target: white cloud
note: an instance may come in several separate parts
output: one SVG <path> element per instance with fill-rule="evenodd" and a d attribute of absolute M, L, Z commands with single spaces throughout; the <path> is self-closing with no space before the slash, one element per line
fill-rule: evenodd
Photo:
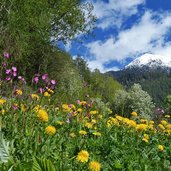
<path fill-rule="evenodd" d="M 171 13 L 159 13 L 157 14 L 151 11 L 146 11 L 138 23 L 135 24 L 129 29 L 121 31 L 120 32 L 117 37 L 117 38 L 112 37 L 104 41 L 97 41 L 90 43 L 86 45 L 89 50 L 90 54 L 95 58 L 91 63 L 93 68 L 97 67 L 98 68 L 103 71 L 104 71 L 104 67 L 103 67 L 105 63 L 111 60 L 115 60 L 119 62 L 123 62 L 126 58 L 130 57 L 134 58 L 138 55 L 142 53 L 149 52 L 156 54 L 162 55 L 169 56 L 171 57 L 171 42 L 165 42 L 165 37 L 170 30 L 171 28 Z"/>
<path fill-rule="evenodd" d="M 144 4 L 145 2 L 145 0 L 109 0 L 109 2 L 107 3 L 101 0 L 102 1 L 99 1 L 93 2 L 94 9 L 93 13 L 97 16 L 98 22 L 97 27 L 104 29 L 115 26 L 120 27 L 125 20 L 126 19 L 131 16 L 137 13 L 138 11 L 138 6 Z"/>
<path fill-rule="evenodd" d="M 97 60 L 92 60 L 94 61 L 88 61 L 88 66 L 93 72 L 94 69 L 98 69 L 103 73 L 110 71 L 110 70 L 117 71 L 119 70 L 119 68 L 114 66 L 115 67 L 110 68 L 104 67 L 103 63 L 101 63 L 101 62 Z"/>

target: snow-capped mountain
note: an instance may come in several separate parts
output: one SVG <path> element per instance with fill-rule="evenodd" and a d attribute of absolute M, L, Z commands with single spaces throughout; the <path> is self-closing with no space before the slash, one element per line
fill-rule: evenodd
<path fill-rule="evenodd" d="M 159 105 L 163 104 L 166 96 L 171 93 L 171 56 L 169 57 L 151 54 L 144 54 L 134 60 L 123 69 L 118 71 L 110 71 L 106 74 L 112 75 L 111 76 L 124 86 L 129 89 L 134 83 L 138 83 L 142 86 L 143 90 L 147 91 L 151 96 L 156 104 Z"/>
<path fill-rule="evenodd" d="M 137 58 L 130 63 L 126 66 L 125 65 L 125 69 L 132 68 L 139 68 L 146 67 L 155 68 L 160 67 L 167 68 L 171 68 L 171 57 L 169 57 L 157 55 L 149 54 L 147 53 Z"/>

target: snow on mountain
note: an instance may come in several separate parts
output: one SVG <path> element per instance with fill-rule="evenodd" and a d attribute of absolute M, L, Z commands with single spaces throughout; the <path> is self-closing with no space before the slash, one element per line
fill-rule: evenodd
<path fill-rule="evenodd" d="M 151 68 L 158 67 L 160 67 L 171 68 L 171 57 L 162 56 L 158 55 L 150 54 L 147 53 L 137 58 L 130 63 L 125 67 L 125 69 L 130 68 L 138 67 L 141 68 L 145 66 L 147 66 Z"/>

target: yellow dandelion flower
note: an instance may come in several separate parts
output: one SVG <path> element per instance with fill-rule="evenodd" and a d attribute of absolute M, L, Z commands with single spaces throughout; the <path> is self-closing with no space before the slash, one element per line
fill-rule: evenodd
<path fill-rule="evenodd" d="M 50 125 L 45 128 L 45 133 L 49 135 L 54 135 L 56 132 L 56 128 L 54 126 Z"/>
<path fill-rule="evenodd" d="M 34 107 L 33 110 L 33 111 L 38 112 L 39 109 L 41 109 L 41 107 L 42 106 L 38 105 Z"/>
<path fill-rule="evenodd" d="M 134 111 L 130 114 L 133 116 L 138 116 L 137 112 Z"/>
<path fill-rule="evenodd" d="M 63 125 L 65 123 L 62 121 L 57 121 L 55 122 L 59 125 Z"/>
<path fill-rule="evenodd" d="M 63 112 L 70 112 L 71 110 L 71 109 L 67 104 L 63 104 L 62 106 Z"/>
<path fill-rule="evenodd" d="M 88 102 L 84 101 L 82 101 L 81 100 L 80 105 L 84 105 L 83 106 Z"/>
<path fill-rule="evenodd" d="M 142 140 L 147 143 L 148 143 L 149 140 L 145 138 L 142 139 Z"/>
<path fill-rule="evenodd" d="M 94 124 L 96 124 L 98 122 L 94 119 L 93 118 L 91 122 Z"/>
<path fill-rule="evenodd" d="M 89 157 L 89 153 L 85 150 L 83 150 L 79 152 L 76 158 L 76 160 L 83 163 L 88 162 Z"/>
<path fill-rule="evenodd" d="M 158 127 L 159 129 L 164 130 L 166 128 L 161 124 L 159 124 Z"/>
<path fill-rule="evenodd" d="M 90 115 L 93 115 L 98 114 L 98 111 L 94 110 L 95 111 L 90 111 Z"/>
<path fill-rule="evenodd" d="M 5 110 L 3 108 L 1 111 L 2 116 L 3 115 L 5 114 Z"/>
<path fill-rule="evenodd" d="M 148 134 L 144 134 L 143 139 L 142 140 L 147 143 L 148 143 L 149 139 L 149 135 Z"/>
<path fill-rule="evenodd" d="M 164 146 L 162 145 L 158 145 L 158 149 L 159 151 L 163 151 L 164 150 Z"/>
<path fill-rule="evenodd" d="M 150 120 L 152 121 L 149 121 L 149 124 L 154 124 L 154 121 Z"/>
<path fill-rule="evenodd" d="M 77 136 L 76 135 L 75 133 L 70 133 L 69 136 L 73 138 Z"/>
<path fill-rule="evenodd" d="M 101 133 L 99 132 L 93 132 L 92 134 L 96 136 L 101 136 Z"/>
<path fill-rule="evenodd" d="M 163 125 L 167 125 L 169 123 L 165 120 L 162 120 L 161 123 Z"/>
<path fill-rule="evenodd" d="M 170 118 L 170 115 L 165 115 L 165 118 Z"/>
<path fill-rule="evenodd" d="M 148 126 L 149 130 L 153 130 L 152 131 L 155 129 L 154 124 L 149 124 Z"/>
<path fill-rule="evenodd" d="M 43 109 L 39 109 L 37 114 L 37 118 L 38 117 L 40 121 L 47 122 L 48 122 L 48 116 L 47 112 Z"/>
<path fill-rule="evenodd" d="M 50 97 L 51 95 L 46 91 L 45 93 L 44 91 L 44 96 L 46 97 Z"/>
<path fill-rule="evenodd" d="M 59 107 L 55 107 L 55 111 L 59 111 Z"/>
<path fill-rule="evenodd" d="M 135 128 L 137 124 L 136 125 L 136 121 L 132 120 L 129 120 L 127 124 L 130 128 L 131 127 Z"/>
<path fill-rule="evenodd" d="M 2 104 L 6 103 L 6 100 L 4 99 L 0 99 L 0 105 L 4 105 Z"/>
<path fill-rule="evenodd" d="M 148 124 L 148 120 L 144 119 L 140 119 L 140 122 L 143 124 Z"/>
<path fill-rule="evenodd" d="M 89 164 L 89 170 L 92 171 L 100 171 L 101 165 L 99 162 L 95 161 L 91 161 Z"/>
<path fill-rule="evenodd" d="M 18 89 L 16 89 L 15 92 L 16 95 L 22 95 L 23 94 L 22 90 Z"/>
<path fill-rule="evenodd" d="M 79 133 L 81 135 L 86 135 L 88 133 L 86 131 L 82 130 L 80 130 Z"/>
<path fill-rule="evenodd" d="M 82 111 L 81 107 L 80 109 L 79 107 L 77 110 L 78 113 L 81 113 Z"/>
<path fill-rule="evenodd" d="M 48 92 L 52 94 L 55 92 L 49 88 L 48 87 Z"/>
<path fill-rule="evenodd" d="M 88 129 L 92 128 L 93 125 L 91 124 L 93 123 L 87 122 L 85 123 L 85 127 L 90 128 Z"/>
<path fill-rule="evenodd" d="M 144 138 L 149 139 L 149 135 L 148 134 L 144 134 Z"/>
<path fill-rule="evenodd" d="M 118 115 L 116 117 L 117 120 L 122 121 L 124 118 Z"/>
<path fill-rule="evenodd" d="M 113 125 L 114 124 L 115 125 L 119 125 L 119 123 L 117 119 L 112 117 L 110 119 Z"/>
<path fill-rule="evenodd" d="M 21 107 L 21 111 L 24 112 L 26 111 L 26 108 L 24 104 L 21 104 L 20 107 Z"/>
<path fill-rule="evenodd" d="M 141 132 L 139 131 L 144 131 L 149 127 L 145 124 L 137 124 L 136 129 L 136 131 Z"/>
<path fill-rule="evenodd" d="M 39 96 L 36 94 L 31 94 L 31 98 L 34 100 L 39 100 Z"/>
<path fill-rule="evenodd" d="M 167 125 L 166 126 L 167 129 L 171 129 L 171 124 L 169 124 Z"/>

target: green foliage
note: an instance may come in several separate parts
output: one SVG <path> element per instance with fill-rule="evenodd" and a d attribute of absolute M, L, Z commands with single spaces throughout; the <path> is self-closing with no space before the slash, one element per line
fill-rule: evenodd
<path fill-rule="evenodd" d="M 55 167 L 50 160 L 44 159 L 34 158 L 33 161 L 33 165 L 31 171 L 56 171 Z"/>
<path fill-rule="evenodd" d="M 118 90 L 117 92 L 116 90 L 115 97 L 114 105 L 113 107 L 115 112 L 118 113 L 123 116 L 128 114 L 126 113 L 131 111 L 128 110 L 130 110 L 129 107 L 129 100 L 128 102 L 129 93 L 125 90 Z"/>
<path fill-rule="evenodd" d="M 22 69 L 22 73 L 30 80 L 32 74 L 46 68 L 47 61 L 53 50 L 52 39 L 55 46 L 61 41 L 65 42 L 68 40 L 72 39 L 80 33 L 87 33 L 91 31 L 94 26 L 94 17 L 92 14 L 93 6 L 89 3 L 82 3 L 78 0 L 50 0 L 52 1 L 44 0 L 28 0 L 22 1 L 14 0 L 10 1 L 6 0 L 0 0 L 0 22 L 1 20 L 0 29 L 0 49 L 4 52 L 9 52 L 15 63 L 17 67 Z"/>
<path fill-rule="evenodd" d="M 130 103 L 130 107 L 132 111 L 137 111 L 135 112 L 139 113 L 142 118 L 150 118 L 150 115 L 152 115 L 155 106 L 153 102 L 152 103 L 152 98 L 150 96 L 147 92 L 143 91 L 141 85 L 137 84 L 134 84 L 129 91 L 129 95 L 128 99 Z"/>
<path fill-rule="evenodd" d="M 92 87 L 91 85 L 93 92 L 93 94 L 98 97 L 102 99 L 105 103 L 109 102 L 111 106 L 112 106 L 114 102 L 115 92 L 120 89 L 123 89 L 122 85 L 120 84 L 115 80 L 111 77 L 106 75 L 101 74 L 98 70 L 95 70 L 92 74 Z"/>
<path fill-rule="evenodd" d="M 142 118 L 147 118 L 149 119 L 152 114 L 153 114 L 155 105 L 154 104 L 152 101 L 152 99 L 148 93 L 142 90 L 142 87 L 138 84 L 134 84 L 130 89 L 128 92 L 124 91 L 125 90 L 119 91 L 117 92 L 115 96 L 115 108 L 116 112 L 120 113 L 123 115 L 129 115 L 133 111 L 137 112 Z"/>
<path fill-rule="evenodd" d="M 134 83 L 138 83 L 142 86 L 143 90 L 147 91 L 148 93 L 153 99 L 157 106 L 163 107 L 165 98 L 168 94 L 171 94 L 171 79 L 170 74 L 171 72 L 159 67 L 160 68 L 154 69 L 152 69 L 147 67 L 145 68 L 135 68 L 127 69 L 119 71 L 114 72 L 114 71 L 109 72 L 109 74 L 113 76 L 116 80 L 127 88 L 129 89 Z"/>
<path fill-rule="evenodd" d="M 0 132 L 0 161 L 4 163 L 7 163 L 10 157 L 9 150 L 9 142 L 6 142 L 4 138 L 3 139 L 3 135 L 1 131 Z"/>
<path fill-rule="evenodd" d="M 164 104 L 166 111 L 164 111 L 170 113 L 171 111 L 171 95 L 167 95 L 167 97 L 165 99 L 165 104 Z"/>

